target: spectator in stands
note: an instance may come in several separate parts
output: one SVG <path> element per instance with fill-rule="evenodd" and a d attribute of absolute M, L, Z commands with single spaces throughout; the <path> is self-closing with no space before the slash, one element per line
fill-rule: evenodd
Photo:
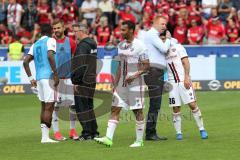
<path fill-rule="evenodd" d="M 203 15 L 203 18 L 208 19 L 210 18 L 211 14 L 211 9 L 216 8 L 218 4 L 218 1 L 216 0 L 202 0 Z"/>
<path fill-rule="evenodd" d="M 97 8 L 96 11 L 96 17 L 92 23 L 91 27 L 92 29 L 92 33 L 93 31 L 95 35 L 96 29 L 100 24 L 99 25 L 101 17 L 103 17 L 103 13 L 101 9 L 99 8 Z"/>
<path fill-rule="evenodd" d="M 154 17 L 153 12 L 150 6 L 146 6 L 144 9 L 143 15 L 142 18 L 142 22 L 141 22 L 143 26 L 144 29 L 149 30 L 151 27 L 152 22 L 153 18 Z"/>
<path fill-rule="evenodd" d="M 184 25 L 188 25 L 189 24 L 188 19 L 188 15 L 187 6 L 182 4 L 183 5 L 179 4 L 175 6 L 176 10 L 175 8 L 176 12 L 176 19 L 181 18 L 182 18 L 183 22 Z"/>
<path fill-rule="evenodd" d="M 93 21 L 96 17 L 97 1 L 95 0 L 84 0 L 83 4 L 82 2 L 81 11 L 82 15 L 83 13 L 83 18 L 87 20 L 88 26 L 92 26 L 91 25 Z"/>
<path fill-rule="evenodd" d="M 166 11 L 163 6 L 162 6 L 158 4 L 156 7 L 156 11 L 154 16 L 162 16 L 166 17 L 167 21 L 169 20 L 169 17 Z"/>
<path fill-rule="evenodd" d="M 211 18 L 208 23 L 206 27 L 207 31 L 207 43 L 210 44 L 219 44 L 223 43 L 223 40 L 224 42 L 226 36 L 225 32 L 225 28 L 221 21 L 220 22 L 219 17 L 213 17 L 215 18 Z"/>
<path fill-rule="evenodd" d="M 232 19 L 229 19 L 228 22 L 226 29 L 226 33 L 228 40 L 229 43 L 236 43 L 239 35 L 239 30 L 238 28 Z"/>
<path fill-rule="evenodd" d="M 203 29 L 202 27 L 197 25 L 197 21 L 194 19 L 192 19 L 191 22 L 191 27 L 188 29 L 187 34 L 188 43 L 191 45 L 195 45 L 200 44 L 202 43 L 202 39 L 204 35 Z"/>
<path fill-rule="evenodd" d="M 236 8 L 237 12 L 238 11 L 240 10 L 240 0 L 231 0 L 233 4 L 233 7 Z"/>
<path fill-rule="evenodd" d="M 208 24 L 209 20 L 210 19 L 216 17 L 218 17 L 218 12 L 217 8 L 213 8 L 212 10 L 211 8 L 211 13 L 209 19 L 205 19 L 206 18 L 202 17 L 202 23 L 206 26 Z"/>
<path fill-rule="evenodd" d="M 51 9 L 49 5 L 48 6 L 48 1 L 46 0 L 39 0 L 39 2 L 37 6 L 37 10 L 38 14 L 37 15 L 38 23 L 39 25 L 46 24 L 51 24 L 52 17 L 51 14 Z"/>
<path fill-rule="evenodd" d="M 182 18 L 178 18 L 177 23 L 177 25 L 174 30 L 173 37 L 177 39 L 179 43 L 183 44 L 187 43 L 186 42 L 187 29 L 186 24 L 185 26 Z"/>
<path fill-rule="evenodd" d="M 172 33 L 174 32 L 174 30 L 176 22 L 177 14 L 176 16 L 176 11 L 172 8 L 170 9 L 169 9 L 168 13 L 169 17 L 169 21 L 168 22 L 167 27 L 171 34 Z"/>
<path fill-rule="evenodd" d="M 1 0 L 0 7 L 0 23 L 6 23 L 7 17 L 7 10 L 8 4 L 5 0 Z"/>
<path fill-rule="evenodd" d="M 101 1 L 100 1 L 98 5 L 99 9 L 102 9 L 100 10 L 104 13 L 102 14 L 108 18 L 109 25 L 110 24 L 112 24 L 114 22 L 113 17 L 113 2 L 112 4 L 111 0 L 103 0 Z"/>
<path fill-rule="evenodd" d="M 191 22 L 192 22 L 193 19 L 198 23 L 202 22 L 201 21 L 201 15 L 200 17 L 201 13 L 201 9 L 197 6 L 197 2 L 196 0 L 192 0 L 190 3 L 190 7 L 189 5 L 187 9 L 188 11 L 188 21 Z"/>
<path fill-rule="evenodd" d="M 108 18 L 104 16 L 105 17 L 101 17 L 100 21 L 100 25 L 96 28 L 96 31 L 95 38 L 94 38 L 99 46 L 104 46 L 109 42 L 111 34 L 111 29 L 108 24 Z"/>
<path fill-rule="evenodd" d="M 7 15 L 7 22 L 9 30 L 10 30 L 15 34 L 17 33 L 20 26 L 21 21 L 22 13 L 23 10 L 21 5 L 20 4 L 15 1 L 17 0 L 9 0 L 9 3 L 7 11 L 8 12 Z"/>
<path fill-rule="evenodd" d="M 142 6 L 140 2 L 136 0 L 131 0 L 126 4 L 131 7 L 131 12 L 134 16 L 136 20 L 137 23 L 140 22 L 140 21 L 142 17 Z"/>
<path fill-rule="evenodd" d="M 238 18 L 236 9 L 233 7 L 231 10 L 231 11 L 228 17 L 227 16 L 227 21 L 230 19 L 232 19 L 236 24 L 238 27 Z"/>
<path fill-rule="evenodd" d="M 114 11 L 118 14 L 119 18 L 123 20 L 124 21 L 130 20 L 131 21 L 134 23 L 136 23 L 136 19 L 132 13 L 131 12 L 131 8 L 128 4 L 127 6 L 126 4 L 125 9 L 124 11 L 121 11 L 115 8 Z"/>
<path fill-rule="evenodd" d="M 63 15 L 64 10 L 63 12 L 64 8 L 63 1 L 61 0 L 57 0 L 57 2 L 53 9 L 53 18 L 56 19 L 61 19 Z"/>
<path fill-rule="evenodd" d="M 30 32 L 25 28 L 27 27 L 21 26 L 19 29 L 18 33 L 17 34 L 18 38 L 19 36 L 19 40 L 23 45 L 27 44 L 31 44 L 31 40 L 32 36 L 31 32 Z"/>
<path fill-rule="evenodd" d="M 15 61 L 22 60 L 23 58 L 24 52 L 24 48 L 23 44 L 19 41 L 19 39 L 20 41 L 19 36 L 15 35 L 14 38 L 15 39 L 14 42 L 13 41 L 10 45 L 9 43 L 8 50 L 8 61 Z"/>
<path fill-rule="evenodd" d="M 4 23 L 0 23 L 0 34 L 1 44 L 4 44 L 2 45 L 6 44 L 6 45 L 10 44 L 13 40 L 13 34 L 12 33 L 7 27 Z"/>
<path fill-rule="evenodd" d="M 219 5 L 218 10 L 218 14 L 220 18 L 224 25 L 226 25 L 227 22 L 227 18 L 229 15 L 233 6 L 232 2 L 229 0 L 223 0 Z"/>
<path fill-rule="evenodd" d="M 113 30 L 110 40 L 110 43 L 114 44 L 112 45 L 117 45 L 119 42 L 123 40 L 123 39 L 121 35 L 121 31 L 120 31 L 123 20 L 122 22 L 121 18 L 118 22 L 118 23 L 117 27 Z"/>
<path fill-rule="evenodd" d="M 77 22 L 78 20 L 78 10 L 77 6 L 73 3 L 73 0 L 66 0 L 64 6 L 63 15 L 62 19 L 64 20 L 65 24 L 71 24 L 71 25 Z"/>
<path fill-rule="evenodd" d="M 32 31 L 34 30 L 34 25 L 37 21 L 37 10 L 35 4 L 34 5 L 33 0 L 28 0 L 28 1 L 23 7 L 23 13 L 21 25 L 27 26 L 26 27 L 26 29 L 31 32 Z"/>

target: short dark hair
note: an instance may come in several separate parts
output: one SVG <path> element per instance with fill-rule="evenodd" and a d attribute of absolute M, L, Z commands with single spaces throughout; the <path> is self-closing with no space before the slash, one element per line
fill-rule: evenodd
<path fill-rule="evenodd" d="M 51 25 L 47 24 L 43 24 L 39 27 L 41 28 L 41 33 L 42 35 L 51 36 L 52 34 L 52 29 Z"/>
<path fill-rule="evenodd" d="M 128 29 L 132 29 L 134 33 L 135 29 L 135 23 L 131 22 L 133 21 L 127 20 L 127 21 L 123 21 L 122 24 L 123 25 L 127 25 L 128 27 Z"/>
<path fill-rule="evenodd" d="M 160 35 L 161 36 L 166 36 L 167 30 L 163 31 Z"/>

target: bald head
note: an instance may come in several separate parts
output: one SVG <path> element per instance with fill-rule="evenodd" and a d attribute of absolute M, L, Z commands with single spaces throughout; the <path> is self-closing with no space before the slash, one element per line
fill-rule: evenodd
<path fill-rule="evenodd" d="M 161 16 L 156 16 L 153 21 L 153 27 L 157 30 L 158 30 L 159 33 L 161 33 L 165 31 L 167 27 L 166 28 L 167 23 L 167 19 L 165 17 Z"/>

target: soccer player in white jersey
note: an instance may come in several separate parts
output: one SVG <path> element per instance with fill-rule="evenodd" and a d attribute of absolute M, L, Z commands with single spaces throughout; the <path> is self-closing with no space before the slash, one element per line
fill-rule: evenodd
<path fill-rule="evenodd" d="M 196 99 L 194 90 L 193 90 L 191 81 L 189 73 L 190 71 L 190 64 L 189 62 L 187 53 L 184 47 L 180 44 L 173 42 L 166 56 L 167 65 L 168 79 L 168 80 L 172 86 L 172 90 L 169 93 L 169 106 L 173 108 L 173 121 L 176 132 L 176 139 L 178 140 L 182 140 L 183 138 L 181 128 L 181 115 L 180 108 L 183 101 L 184 104 L 188 104 L 192 112 L 194 118 L 200 131 L 201 138 L 203 139 L 207 139 L 208 135 L 204 127 L 203 121 L 202 117 L 201 112 L 196 102 Z M 164 42 L 166 39 L 166 34 L 165 32 L 159 35 Z"/>
<path fill-rule="evenodd" d="M 31 83 L 32 87 L 37 88 L 38 92 L 38 97 L 41 102 L 42 108 L 40 117 L 41 121 L 41 126 L 42 136 L 41 143 L 52 143 L 59 142 L 53 140 L 49 138 L 49 129 L 51 126 L 52 115 L 56 99 L 55 94 L 56 89 L 59 83 L 59 79 L 58 76 L 55 62 L 54 55 L 56 51 L 56 40 L 51 37 L 51 33 L 52 29 L 50 25 L 41 25 L 41 33 L 43 36 L 36 42 L 32 45 L 26 57 L 25 57 L 23 65 Z M 33 60 L 34 60 L 36 72 L 36 81 L 33 77 L 30 69 L 29 64 Z"/>
<path fill-rule="evenodd" d="M 121 26 L 121 33 L 124 39 L 118 46 L 118 54 L 115 59 L 115 60 L 119 62 L 118 72 L 115 78 L 113 96 L 112 106 L 111 111 L 111 115 L 109 120 L 107 129 L 106 136 L 101 138 L 94 138 L 94 140 L 109 147 L 112 146 L 113 135 L 119 121 L 120 112 L 122 108 L 130 108 L 134 113 L 136 117 L 136 141 L 129 147 L 139 147 L 143 146 L 144 122 L 143 107 L 144 109 L 144 97 L 143 78 L 141 75 L 148 71 L 149 67 L 149 60 L 146 54 L 147 50 L 144 44 L 140 41 L 134 37 L 135 24 L 130 21 L 124 21 Z"/>

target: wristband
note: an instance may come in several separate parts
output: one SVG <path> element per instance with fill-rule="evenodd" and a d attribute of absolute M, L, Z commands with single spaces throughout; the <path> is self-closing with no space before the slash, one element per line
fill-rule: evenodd
<path fill-rule="evenodd" d="M 34 80 L 33 76 L 29 76 L 28 79 L 29 77 L 29 81 L 30 81 Z"/>

